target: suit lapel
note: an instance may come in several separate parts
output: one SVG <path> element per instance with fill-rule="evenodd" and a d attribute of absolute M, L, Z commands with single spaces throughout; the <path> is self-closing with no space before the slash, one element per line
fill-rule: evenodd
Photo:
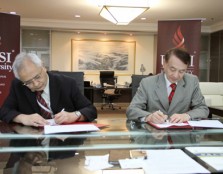
<path fill-rule="evenodd" d="M 38 105 L 37 102 L 33 102 L 36 101 L 36 96 L 35 92 L 31 92 L 30 89 L 26 88 L 28 89 L 24 89 L 26 90 L 24 91 L 28 101 L 29 101 L 29 102 L 31 106 L 34 110 L 36 113 L 40 113 L 40 110 Z"/>
<path fill-rule="evenodd" d="M 165 80 L 163 72 L 159 77 L 157 83 L 157 89 L 156 87 L 155 91 L 157 95 L 160 100 L 161 105 L 166 109 L 164 110 L 168 110 L 169 106 L 168 98 L 167 93 L 166 85 Z"/>

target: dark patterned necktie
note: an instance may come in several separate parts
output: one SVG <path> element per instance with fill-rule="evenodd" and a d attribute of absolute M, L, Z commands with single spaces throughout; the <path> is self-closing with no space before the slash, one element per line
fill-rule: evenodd
<path fill-rule="evenodd" d="M 170 86 L 172 89 L 171 93 L 170 93 L 168 98 L 169 100 L 169 104 L 170 104 L 174 95 L 176 88 L 176 84 L 174 83 L 173 82 Z"/>
<path fill-rule="evenodd" d="M 44 92 L 42 91 L 37 91 L 36 94 L 37 102 L 40 108 L 41 114 L 45 119 L 51 119 L 51 113 L 52 113 L 48 106 L 47 105 L 45 101 L 42 97 L 41 94 Z"/>

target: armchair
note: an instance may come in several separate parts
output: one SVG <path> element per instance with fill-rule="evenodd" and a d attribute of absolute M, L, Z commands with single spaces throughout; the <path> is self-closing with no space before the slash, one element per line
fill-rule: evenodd
<path fill-rule="evenodd" d="M 103 102 L 101 106 L 102 111 L 106 105 L 107 106 L 111 109 L 114 110 L 116 105 L 119 109 L 121 109 L 122 108 L 114 103 L 113 101 L 121 96 L 121 92 L 120 89 L 116 88 L 117 79 L 114 75 L 114 71 L 100 71 L 100 80 L 101 86 L 103 89 L 102 95 L 103 101 Z"/>

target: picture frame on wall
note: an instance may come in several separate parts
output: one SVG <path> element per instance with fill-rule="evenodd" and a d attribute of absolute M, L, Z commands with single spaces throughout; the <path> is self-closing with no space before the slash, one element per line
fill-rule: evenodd
<path fill-rule="evenodd" d="M 129 75 L 134 74 L 135 70 L 135 57 L 136 41 L 129 41 L 109 40 L 107 41 L 89 39 L 87 40 L 78 40 L 72 39 L 72 59 L 71 57 L 72 63 L 72 71 L 84 71 L 85 74 L 97 74 L 101 71 L 115 71 L 115 74 L 120 75 Z"/>

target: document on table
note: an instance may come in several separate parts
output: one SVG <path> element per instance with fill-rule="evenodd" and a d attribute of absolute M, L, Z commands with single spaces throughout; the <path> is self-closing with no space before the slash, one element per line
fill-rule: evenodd
<path fill-rule="evenodd" d="M 126 170 L 128 169 L 120 170 L 115 169 L 113 170 L 104 170 L 103 169 L 102 174 L 144 174 L 144 170 L 142 169 L 132 169 Z"/>
<path fill-rule="evenodd" d="M 175 173 L 179 173 L 177 174 L 186 173 L 210 173 L 210 172 L 198 163 L 191 158 L 185 153 L 182 150 L 178 149 L 167 149 L 165 150 L 147 150 L 147 159 L 143 161 L 143 168 L 145 172 L 145 174 L 156 173 L 161 173 L 159 174 L 168 173 L 172 174 Z"/>
<path fill-rule="evenodd" d="M 178 149 L 167 149 L 163 150 L 146 150 L 147 155 L 147 159 L 131 159 L 119 160 L 120 165 L 122 169 L 132 169 L 141 168 L 144 170 L 145 174 L 156 173 L 161 173 L 159 174 L 167 173 L 171 174 L 176 173 L 180 174 L 191 173 L 210 173 L 210 171 L 209 171 L 202 166 L 191 158 L 185 153 L 182 150 Z"/>
<path fill-rule="evenodd" d="M 161 128 L 166 128 L 174 126 L 178 126 L 181 127 L 185 126 L 189 126 L 189 124 L 187 123 L 165 123 L 161 124 L 154 124 L 156 127 Z"/>
<path fill-rule="evenodd" d="M 190 128 L 195 127 L 212 128 L 223 128 L 223 124 L 218 120 L 199 120 L 197 121 L 190 121 L 182 123 L 166 123 L 166 122 L 162 124 L 158 124 L 147 122 L 151 125 L 159 129 L 168 128 Z"/>
<path fill-rule="evenodd" d="M 169 123 L 166 122 L 162 124 L 158 124 L 150 122 L 146 122 L 149 124 L 158 129 L 173 128 L 191 128 L 191 127 L 187 122 L 183 123 L 171 123 L 167 122 Z"/>
<path fill-rule="evenodd" d="M 200 127 L 215 128 L 223 128 L 223 124 L 218 120 L 200 120 L 198 121 L 188 121 L 189 125 L 193 127 Z"/>
<path fill-rule="evenodd" d="M 223 147 L 186 147 L 185 149 L 195 155 L 203 161 L 212 167 L 216 170 L 219 171 L 223 171 Z"/>
<path fill-rule="evenodd" d="M 144 159 L 121 159 L 120 158 L 119 163 L 122 169 L 135 169 L 142 168 L 143 166 Z"/>
<path fill-rule="evenodd" d="M 85 162 L 85 168 L 91 171 L 95 171 L 108 168 L 112 167 L 114 166 L 108 163 L 109 155 L 108 153 L 107 155 L 97 156 L 86 156 L 85 159 L 86 157 Z"/>
<path fill-rule="evenodd" d="M 99 128 L 92 124 L 74 124 L 72 125 L 55 125 L 53 126 L 49 125 L 45 125 L 44 128 L 44 134 L 60 133 L 71 132 L 79 132 L 92 131 L 96 131 L 100 130 Z"/>

